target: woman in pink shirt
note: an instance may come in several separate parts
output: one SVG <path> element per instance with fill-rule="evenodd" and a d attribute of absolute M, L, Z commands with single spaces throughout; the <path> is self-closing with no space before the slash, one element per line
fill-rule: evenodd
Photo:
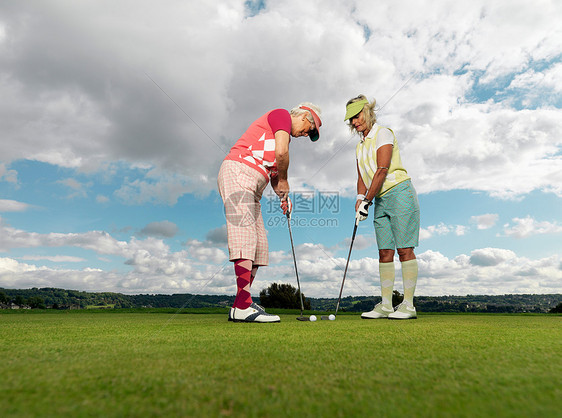
<path fill-rule="evenodd" d="M 268 265 L 268 244 L 261 211 L 260 200 L 264 190 L 270 180 L 273 189 L 280 199 L 284 214 L 291 211 L 291 204 L 288 196 L 290 189 L 287 176 L 289 161 L 289 144 L 292 137 L 308 136 L 312 141 L 318 140 L 321 123 L 320 110 L 315 104 L 303 103 L 289 111 L 280 109 L 269 111 L 253 122 L 232 148 L 222 164 L 218 176 L 218 187 L 225 206 L 230 261 L 234 262 L 237 287 L 236 299 L 230 311 L 228 320 L 236 322 L 280 322 L 279 316 L 267 314 L 263 308 L 252 301 L 250 289 L 259 266 Z"/>

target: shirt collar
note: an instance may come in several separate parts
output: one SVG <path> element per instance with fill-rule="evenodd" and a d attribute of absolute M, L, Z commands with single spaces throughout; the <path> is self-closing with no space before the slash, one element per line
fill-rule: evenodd
<path fill-rule="evenodd" d="M 362 137 L 360 142 L 364 142 L 366 139 L 370 139 L 374 138 L 378 130 L 379 126 L 375 121 L 369 133 L 366 137 Z"/>

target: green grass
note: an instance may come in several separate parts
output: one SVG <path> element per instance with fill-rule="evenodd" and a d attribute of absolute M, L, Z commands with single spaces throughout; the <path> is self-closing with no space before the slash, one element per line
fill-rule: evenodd
<path fill-rule="evenodd" d="M 298 322 L 293 315 L 283 315 L 281 324 L 235 324 L 227 322 L 225 314 L 174 314 L 169 312 L 135 313 L 102 311 L 7 315 L 0 313 L 0 393 L 2 416 L 15 417 L 136 416 L 337 417 L 369 416 L 382 417 L 404 416 L 455 417 L 493 416 L 498 417 L 559 416 L 562 396 L 562 317 L 558 315 L 421 315 L 417 321 L 363 321 L 356 315 L 340 315 L 336 321 Z"/>
<path fill-rule="evenodd" d="M 104 305 L 88 305 L 87 304 L 86 309 L 113 309 L 115 306 L 115 304 L 106 304 Z"/>

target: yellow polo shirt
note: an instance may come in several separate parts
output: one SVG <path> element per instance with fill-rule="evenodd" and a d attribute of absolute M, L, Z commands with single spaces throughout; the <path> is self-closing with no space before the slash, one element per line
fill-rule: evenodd
<path fill-rule="evenodd" d="M 369 188 L 372 182 L 375 173 L 377 169 L 377 138 L 380 131 L 383 127 L 375 124 L 367 136 L 360 141 L 356 147 L 356 157 L 363 182 Z M 389 129 L 393 137 L 393 148 L 390 166 L 385 180 L 379 192 L 375 197 L 380 197 L 398 184 L 411 178 L 402 164 L 398 145 L 393 131 Z"/>

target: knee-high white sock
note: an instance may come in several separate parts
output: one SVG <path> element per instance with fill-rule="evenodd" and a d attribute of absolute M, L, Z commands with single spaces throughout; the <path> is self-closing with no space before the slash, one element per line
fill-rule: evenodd
<path fill-rule="evenodd" d="M 417 282 L 418 274 L 418 263 L 416 259 L 406 261 L 402 262 L 401 261 L 404 292 L 404 300 L 409 306 L 414 307 L 413 302 L 414 294 Z"/>
<path fill-rule="evenodd" d="M 394 262 L 382 263 L 379 262 L 379 270 L 381 286 L 382 303 L 384 306 L 392 308 L 392 297 L 395 278 L 395 269 Z"/>

